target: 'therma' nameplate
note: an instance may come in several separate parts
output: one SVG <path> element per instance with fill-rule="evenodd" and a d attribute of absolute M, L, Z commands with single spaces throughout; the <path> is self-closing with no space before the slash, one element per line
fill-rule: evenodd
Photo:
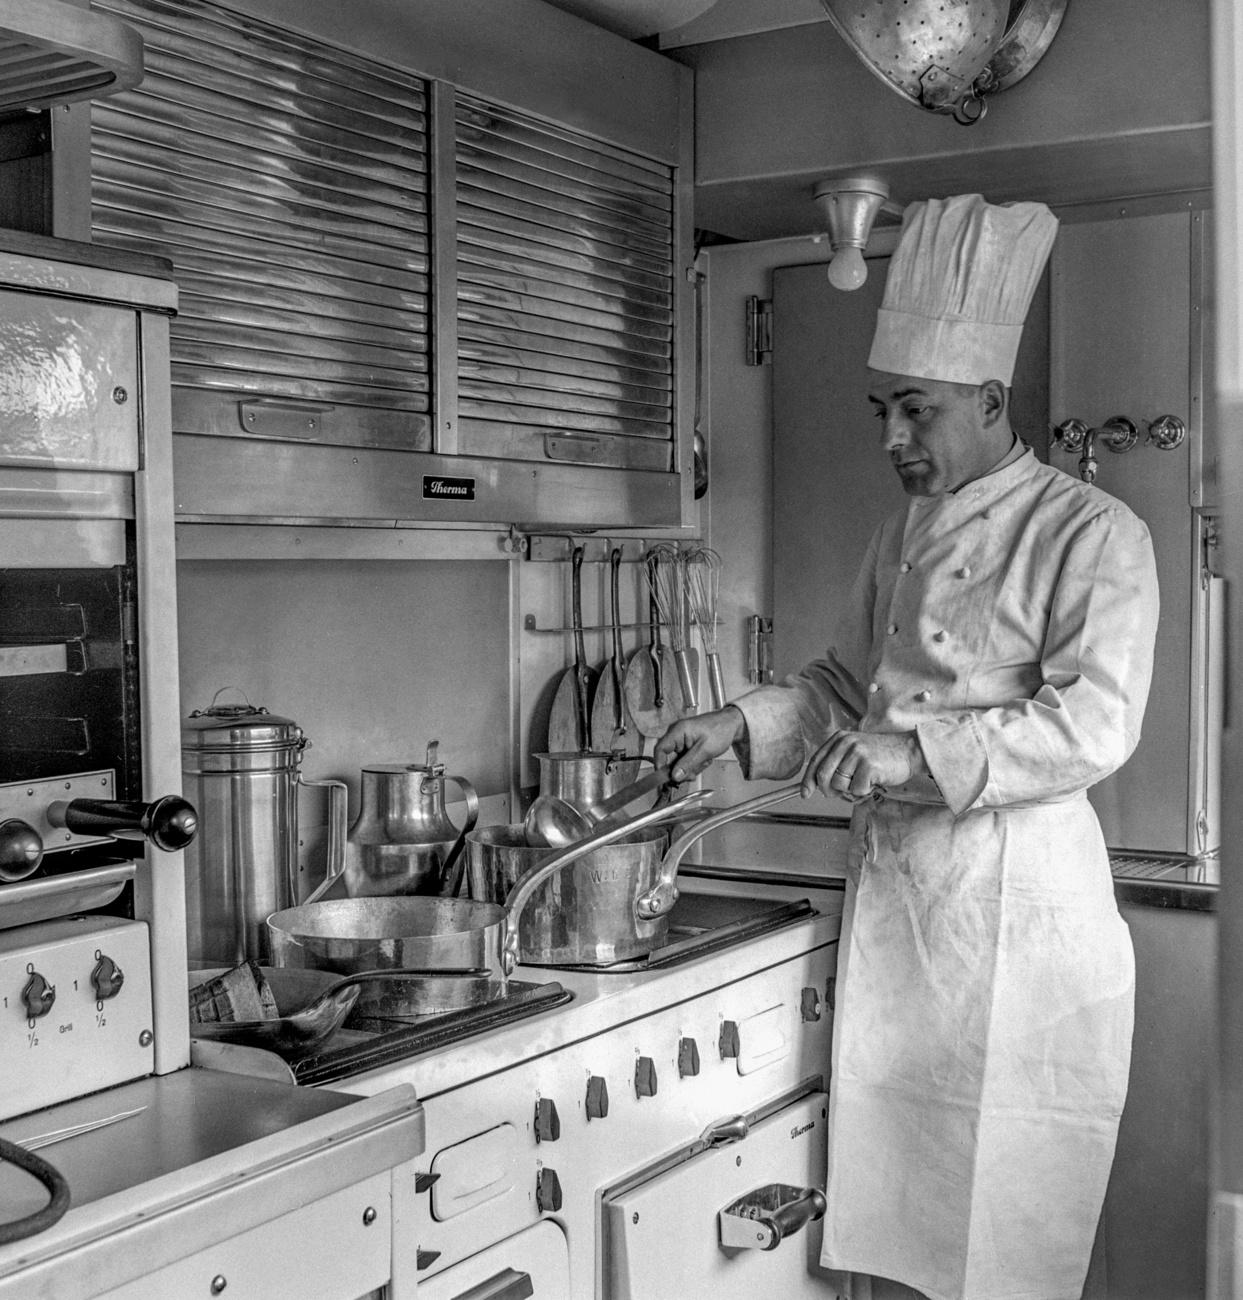
<path fill-rule="evenodd" d="M 474 501 L 476 497 L 475 487 L 476 481 L 473 477 L 448 477 L 436 475 L 423 475 L 422 480 L 422 497 L 426 500 L 447 500 Z"/>

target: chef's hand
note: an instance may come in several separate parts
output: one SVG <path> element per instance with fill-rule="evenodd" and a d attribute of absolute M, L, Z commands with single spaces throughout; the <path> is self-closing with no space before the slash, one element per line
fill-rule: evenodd
<path fill-rule="evenodd" d="M 729 750 L 733 744 L 745 738 L 746 725 L 743 713 L 732 704 L 720 710 L 690 717 L 676 722 L 655 744 L 653 756 L 655 767 L 670 766 L 673 783 L 680 783 L 698 775 L 717 757 Z"/>
<path fill-rule="evenodd" d="M 929 771 L 915 732 L 893 733 L 867 733 L 843 731 L 836 733 L 815 752 L 805 770 L 802 783 L 802 794 L 806 797 L 817 791 L 845 798 L 853 802 L 869 798 L 891 786 L 899 786 L 919 775 L 928 775 Z"/>

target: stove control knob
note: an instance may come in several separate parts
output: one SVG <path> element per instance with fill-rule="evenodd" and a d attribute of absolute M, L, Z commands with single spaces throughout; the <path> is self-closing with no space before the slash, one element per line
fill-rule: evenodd
<path fill-rule="evenodd" d="M 542 1213 L 554 1213 L 560 1211 L 563 1200 L 561 1186 L 555 1170 L 548 1168 L 541 1168 L 537 1176 L 536 1199 L 538 1210 Z"/>
<path fill-rule="evenodd" d="M 635 1077 L 635 1090 L 638 1098 L 656 1096 L 657 1090 L 657 1076 L 654 1062 L 652 1058 L 645 1056 L 639 1056 L 636 1062 Z"/>
<path fill-rule="evenodd" d="M 97 1000 L 102 1001 L 115 997 L 120 991 L 125 979 L 123 972 L 110 957 L 100 953 L 90 977 L 91 983 L 94 988 Z"/>
<path fill-rule="evenodd" d="M 55 987 L 50 985 L 42 975 L 32 969 L 27 982 L 22 991 L 21 996 L 28 1018 L 32 1020 L 48 1014 L 55 1002 L 56 996 Z"/>
<path fill-rule="evenodd" d="M 726 1019 L 721 1026 L 719 1041 L 720 1055 L 722 1059 L 737 1058 L 740 1050 L 739 1033 L 737 1023 Z"/>
<path fill-rule="evenodd" d="M 586 1104 L 587 1119 L 602 1119 L 607 1117 L 609 1109 L 609 1100 L 606 1080 L 603 1076 L 593 1076 L 588 1078 Z"/>
<path fill-rule="evenodd" d="M 684 1078 L 697 1076 L 700 1072 L 700 1062 L 697 1044 L 694 1037 L 680 1039 L 678 1054 L 678 1066 L 679 1076 Z"/>
<path fill-rule="evenodd" d="M 821 1019 L 821 1007 L 820 1000 L 817 990 L 813 987 L 808 986 L 801 989 L 801 1017 L 804 1022 L 815 1022 Z"/>
<path fill-rule="evenodd" d="M 534 1125 L 535 1139 L 537 1143 L 545 1141 L 554 1142 L 560 1138 L 560 1124 L 559 1117 L 554 1101 L 549 1098 L 541 1098 L 537 1100 Z"/>

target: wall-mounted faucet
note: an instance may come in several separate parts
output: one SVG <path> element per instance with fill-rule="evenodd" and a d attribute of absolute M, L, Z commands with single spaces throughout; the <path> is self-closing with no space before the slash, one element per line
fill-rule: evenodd
<path fill-rule="evenodd" d="M 1080 451 L 1079 475 L 1085 482 L 1094 483 L 1099 465 L 1094 453 L 1096 444 L 1101 443 L 1114 453 L 1119 454 L 1132 450 L 1140 441 L 1137 425 L 1125 416 L 1114 416 L 1099 427 L 1092 427 L 1078 418 L 1067 419 L 1052 429 L 1054 442 L 1069 452 Z M 1161 450 L 1172 450 L 1182 443 L 1186 434 L 1186 426 L 1178 416 L 1164 415 L 1149 423 L 1146 441 Z"/>

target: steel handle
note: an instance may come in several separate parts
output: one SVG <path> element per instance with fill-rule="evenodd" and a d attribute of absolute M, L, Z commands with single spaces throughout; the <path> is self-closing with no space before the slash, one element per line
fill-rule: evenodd
<path fill-rule="evenodd" d="M 455 898 L 460 890 L 463 871 L 456 869 L 460 860 L 464 863 L 463 855 L 467 836 L 477 823 L 479 811 L 479 799 L 474 787 L 467 779 L 455 776 L 445 776 L 444 780 L 454 782 L 459 788 L 464 798 L 466 809 L 464 821 L 442 868 L 442 895 Z"/>
<path fill-rule="evenodd" d="M 713 790 L 706 789 L 691 792 L 664 806 L 651 809 L 624 823 L 595 833 L 563 850 L 522 877 L 510 892 L 505 901 L 506 919 L 506 935 L 502 956 L 502 967 L 507 976 L 517 963 L 519 940 L 519 923 L 522 913 L 536 890 L 555 872 L 587 855 L 594 850 L 612 843 L 631 833 L 674 818 L 688 807 L 709 796 Z"/>
<path fill-rule="evenodd" d="M 708 651 L 707 656 L 710 693 L 714 710 L 719 710 L 724 707 L 726 701 L 721 663 L 719 653 L 715 651 Z"/>
<path fill-rule="evenodd" d="M 193 840 L 198 828 L 197 812 L 191 804 L 180 796 L 168 795 L 149 803 L 85 799 L 55 801 L 49 805 L 46 814 L 49 824 L 80 834 L 118 838 L 144 838 L 163 851 L 175 851 L 184 848 Z"/>
<path fill-rule="evenodd" d="M 490 1278 L 454 1295 L 450 1300 L 527 1300 L 535 1294 L 531 1274 L 510 1268 L 505 1268 Z"/>
<path fill-rule="evenodd" d="M 698 705 L 698 687 L 691 666 L 690 652 L 684 648 L 673 652 L 683 697 L 691 712 L 697 711 Z"/>
<path fill-rule="evenodd" d="M 774 1239 L 764 1249 L 773 1250 L 787 1237 L 794 1235 L 809 1223 L 822 1218 L 826 1211 L 827 1203 L 824 1194 L 817 1188 L 806 1188 L 800 1197 L 781 1206 L 770 1215 L 764 1217 L 763 1221 L 771 1227 Z"/>
<path fill-rule="evenodd" d="M 636 901 L 636 913 L 641 919 L 654 920 L 670 911 L 677 899 L 676 877 L 680 862 L 686 851 L 702 837 L 718 827 L 752 812 L 757 811 L 800 794 L 802 788 L 800 783 L 763 794 L 743 803 L 704 818 L 673 841 L 662 862 L 659 877 L 654 887 Z"/>
<path fill-rule="evenodd" d="M 329 831 L 327 865 L 324 881 L 303 901 L 307 903 L 318 900 L 344 870 L 347 835 L 347 812 L 348 788 L 343 781 L 333 779 L 311 780 L 298 773 L 297 783 L 304 786 L 329 789 Z M 290 879 L 289 884 L 291 901 L 297 902 L 296 879 Z M 291 871 L 296 871 L 296 866 L 291 864 Z"/>

